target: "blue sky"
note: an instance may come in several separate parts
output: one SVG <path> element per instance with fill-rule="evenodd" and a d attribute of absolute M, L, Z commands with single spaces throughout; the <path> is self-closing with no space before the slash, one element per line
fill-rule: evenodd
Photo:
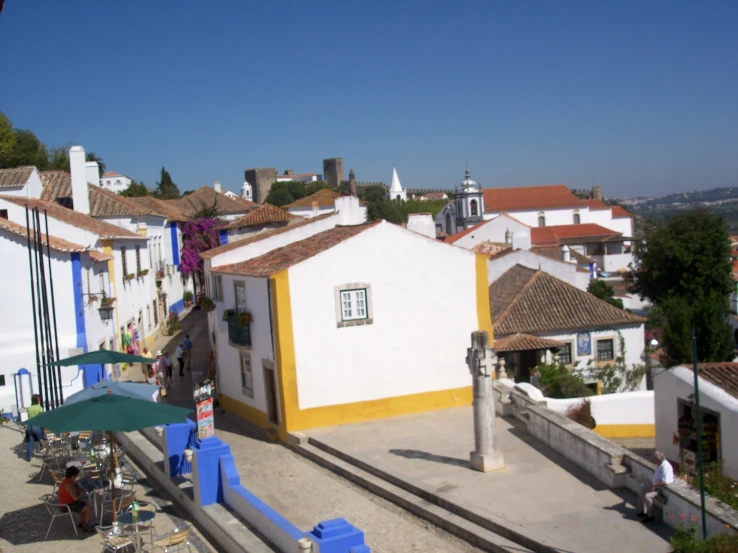
<path fill-rule="evenodd" d="M 76 142 L 104 157 L 109 168 L 153 185 L 163 165 L 183 191 L 220 180 L 226 188 L 239 189 L 245 168 L 273 166 L 321 173 L 323 157 L 343 157 L 345 169 L 354 168 L 359 181 L 389 181 L 394 164 L 405 187 L 452 187 L 461 181 L 467 160 L 473 177 L 487 187 L 564 183 L 579 189 L 600 183 L 606 196 L 653 194 L 738 184 L 738 1 L 557 0 L 459 1 L 227 1 L 151 0 L 66 2 L 6 0 L 0 19 L 0 107 L 17 127 L 31 129 L 49 146 Z"/>

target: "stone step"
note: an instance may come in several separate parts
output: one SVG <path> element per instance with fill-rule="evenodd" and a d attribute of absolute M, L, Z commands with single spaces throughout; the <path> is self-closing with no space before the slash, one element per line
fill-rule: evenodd
<path fill-rule="evenodd" d="M 428 502 L 420 497 L 358 467 L 303 439 L 298 439 L 293 442 L 293 448 L 303 456 L 377 495 L 430 522 L 444 530 L 485 551 L 496 553 L 526 553 L 537 551 L 521 545 L 437 505 Z"/>

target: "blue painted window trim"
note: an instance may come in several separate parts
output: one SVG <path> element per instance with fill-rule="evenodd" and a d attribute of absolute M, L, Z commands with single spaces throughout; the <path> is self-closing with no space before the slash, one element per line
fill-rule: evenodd
<path fill-rule="evenodd" d="M 224 245 L 228 243 L 228 231 L 225 229 L 221 229 L 219 232 L 219 241 L 220 245 Z"/>
<path fill-rule="evenodd" d="M 178 243 L 177 228 L 177 222 L 170 222 L 171 236 L 172 246 L 173 264 L 179 268 L 180 262 L 180 255 Z"/>

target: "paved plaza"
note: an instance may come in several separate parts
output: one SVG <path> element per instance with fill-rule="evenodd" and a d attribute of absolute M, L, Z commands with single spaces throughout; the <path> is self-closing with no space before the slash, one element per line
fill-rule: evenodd
<path fill-rule="evenodd" d="M 4 553 L 57 553 L 63 551 L 72 551 L 76 553 L 99 553 L 101 549 L 100 538 L 95 534 L 85 534 L 80 531 L 80 535 L 76 536 L 68 517 L 55 519 L 48 539 L 44 538 L 51 519 L 39 497 L 52 492 L 53 481 L 47 472 L 40 481 L 37 477 L 41 461 L 34 459 L 31 463 L 25 462 L 25 447 L 20 447 L 24 435 L 14 426 L 1 426 L 0 431 L 0 477 L 3 491 L 0 495 L 0 550 Z M 128 461 L 125 469 L 142 477 L 134 488 L 138 499 L 156 504 L 159 511 L 155 519 L 156 534 L 163 535 L 188 522 L 155 483 L 151 484 L 132 462 Z M 190 541 L 192 550 L 201 553 L 212 553 L 219 551 L 195 528 L 191 526 Z"/>
<path fill-rule="evenodd" d="M 528 435 L 520 422 L 498 418 L 496 430 L 506 467 L 502 470 L 484 474 L 469 469 L 469 454 L 474 444 L 471 406 L 378 421 L 312 430 L 305 433 L 329 446 L 401 479 L 417 485 L 491 520 L 561 551 L 581 553 L 632 552 L 640 551 L 655 553 L 671 551 L 667 540 L 671 530 L 662 524 L 643 525 L 635 515 L 636 496 L 627 490 L 611 490 L 552 450 Z"/>

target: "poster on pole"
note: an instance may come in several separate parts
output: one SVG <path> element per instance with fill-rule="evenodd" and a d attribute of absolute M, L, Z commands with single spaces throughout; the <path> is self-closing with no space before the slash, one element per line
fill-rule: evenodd
<path fill-rule="evenodd" d="M 215 390 L 214 382 L 211 380 L 206 380 L 197 385 L 194 391 L 194 397 L 196 404 L 198 435 L 199 440 L 214 436 L 214 424 L 213 397 Z"/>

